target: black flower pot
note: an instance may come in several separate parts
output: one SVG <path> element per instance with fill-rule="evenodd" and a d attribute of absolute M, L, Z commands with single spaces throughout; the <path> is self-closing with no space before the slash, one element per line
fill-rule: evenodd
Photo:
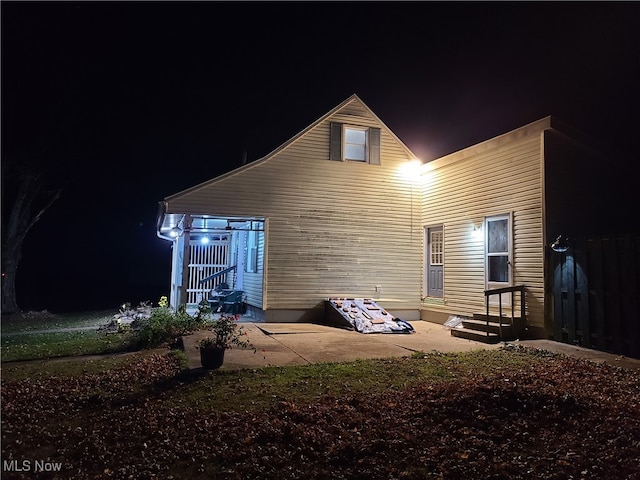
<path fill-rule="evenodd" d="M 211 370 L 220 368 L 224 362 L 224 358 L 225 348 L 204 348 L 200 348 L 201 363 L 203 368 Z"/>

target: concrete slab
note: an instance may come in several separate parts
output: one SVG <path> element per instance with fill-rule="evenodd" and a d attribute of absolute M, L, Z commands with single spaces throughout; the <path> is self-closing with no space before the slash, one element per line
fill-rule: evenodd
<path fill-rule="evenodd" d="M 268 335 L 279 334 L 289 334 L 312 333 L 324 333 L 336 330 L 336 328 L 327 326 L 308 323 L 258 323 L 254 325 Z"/>
<path fill-rule="evenodd" d="M 256 347 L 256 353 L 251 350 L 233 349 L 226 351 L 224 364 L 220 369 L 258 368 L 268 366 L 283 366 L 330 362 L 350 361 L 364 359 L 410 356 L 413 352 L 460 352 L 484 349 L 499 349 L 501 344 L 487 344 L 451 336 L 450 331 L 441 325 L 423 321 L 410 322 L 416 331 L 410 334 L 366 334 L 324 325 L 287 323 L 254 323 L 243 321 L 242 326 L 247 333 L 249 341 Z M 546 340 L 527 340 L 508 343 L 525 345 L 558 353 L 576 356 L 627 368 L 640 369 L 640 359 L 632 359 L 621 356 Z M 207 331 L 199 331 L 183 338 L 185 350 L 191 370 L 201 368 L 198 344 L 199 340 L 209 335 Z"/>
<path fill-rule="evenodd" d="M 249 341 L 254 344 L 256 351 L 245 349 L 234 348 L 226 351 L 222 369 L 255 368 L 278 365 L 283 366 L 304 364 L 308 363 L 295 352 L 263 332 L 255 324 L 243 323 L 243 327 L 247 333 Z M 198 344 L 201 339 L 211 335 L 207 330 L 195 332 L 191 335 L 183 337 L 184 347 L 190 369 L 201 368 L 200 356 Z"/>
<path fill-rule="evenodd" d="M 520 344 L 536 348 L 579 358 L 586 358 L 592 361 L 600 363 L 606 363 L 615 366 L 632 369 L 640 369 L 640 359 L 629 358 L 622 355 L 614 354 L 549 340 L 524 340 L 510 343 L 514 344 Z"/>
<path fill-rule="evenodd" d="M 449 332 L 441 325 L 421 321 L 412 323 L 416 332 L 409 334 L 366 334 L 322 325 L 286 323 L 261 323 L 241 322 L 249 340 L 256 348 L 256 354 L 252 350 L 232 349 L 227 351 L 222 369 L 253 368 L 268 366 L 295 365 L 315 363 L 348 361 L 363 359 L 408 356 L 417 351 L 433 351 L 450 352 L 497 348 L 498 346 L 452 337 Z M 197 345 L 200 340 L 208 335 L 208 331 L 198 331 L 191 335 L 182 337 L 190 368 L 201 368 Z"/>

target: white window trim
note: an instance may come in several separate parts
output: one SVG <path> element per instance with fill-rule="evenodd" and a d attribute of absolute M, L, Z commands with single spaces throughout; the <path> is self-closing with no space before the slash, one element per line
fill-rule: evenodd
<path fill-rule="evenodd" d="M 485 279 L 485 288 L 489 289 L 514 286 L 513 272 L 513 246 L 513 214 L 511 213 L 488 216 L 484 218 L 484 227 L 485 237 L 484 241 Z M 507 220 L 508 229 L 507 236 L 508 247 L 507 252 L 496 252 L 490 254 L 488 251 L 489 238 L 488 240 L 488 222 L 497 220 Z M 507 253 L 508 282 L 489 282 L 489 256 L 505 256 Z M 502 306 L 511 306 L 511 294 L 502 294 Z M 497 295 L 490 296 L 490 305 L 497 305 L 499 300 Z"/>
<path fill-rule="evenodd" d="M 246 239 L 246 245 L 245 254 L 246 258 L 245 265 L 245 273 L 257 273 L 258 271 L 257 257 L 258 253 L 258 245 L 259 241 L 258 236 L 259 232 L 252 230 L 247 232 Z"/>
<path fill-rule="evenodd" d="M 369 128 L 365 127 L 347 124 L 343 124 L 342 129 L 342 157 L 344 161 L 351 162 L 366 163 L 370 163 L 369 152 Z M 363 131 L 365 133 L 364 154 L 364 159 L 358 159 L 348 158 L 346 154 L 347 139 L 347 130 L 359 131 Z M 359 146 L 361 144 L 353 144 Z"/>

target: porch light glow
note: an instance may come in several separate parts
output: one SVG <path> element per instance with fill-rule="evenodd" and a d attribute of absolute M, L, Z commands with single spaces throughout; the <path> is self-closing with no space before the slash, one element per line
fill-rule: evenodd
<path fill-rule="evenodd" d="M 209 237 L 203 236 L 202 238 L 201 236 L 200 243 L 204 244 L 208 244 L 210 241 Z"/>

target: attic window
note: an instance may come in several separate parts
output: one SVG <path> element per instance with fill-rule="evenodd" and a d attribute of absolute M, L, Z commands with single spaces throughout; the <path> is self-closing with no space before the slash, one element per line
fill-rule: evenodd
<path fill-rule="evenodd" d="M 367 129 L 360 128 L 344 127 L 344 160 L 366 161 L 367 157 Z"/>
<path fill-rule="evenodd" d="M 380 165 L 380 128 L 347 125 L 340 123 L 331 122 L 330 127 L 330 160 L 366 162 L 375 165 Z"/>

